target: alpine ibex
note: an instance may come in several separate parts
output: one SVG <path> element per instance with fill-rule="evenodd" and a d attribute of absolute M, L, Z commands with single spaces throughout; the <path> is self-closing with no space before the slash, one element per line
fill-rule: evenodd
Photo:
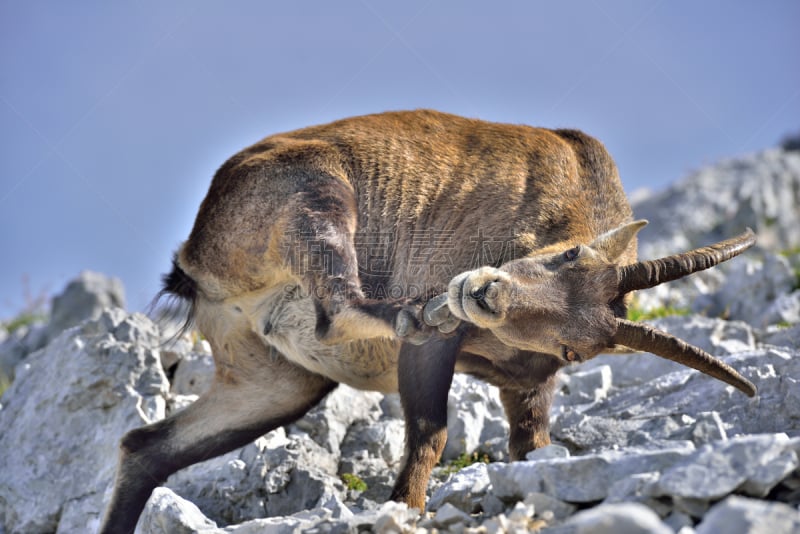
<path fill-rule="evenodd" d="M 549 443 L 548 413 L 559 368 L 623 347 L 647 351 L 688 365 L 754 395 L 755 387 L 730 367 L 697 348 L 657 330 L 624 320 L 629 293 L 703 270 L 737 255 L 755 242 L 752 232 L 709 247 L 653 261 L 636 262 L 636 234 L 646 222 L 634 220 L 611 157 L 600 142 L 576 130 L 552 130 L 471 120 L 430 110 L 363 116 L 269 137 L 231 157 L 216 173 L 188 240 L 179 248 L 163 291 L 188 300 L 197 327 L 210 342 L 217 367 L 212 387 L 192 405 L 162 421 L 128 432 L 122 439 L 116 484 L 103 532 L 131 532 L 152 490 L 175 470 L 234 449 L 275 428 L 298 419 L 341 382 L 357 388 L 400 393 L 406 421 L 406 457 L 390 498 L 423 509 L 428 478 L 445 445 L 448 389 L 455 371 L 469 373 L 498 386 L 511 428 L 509 448 L 512 460 Z"/>

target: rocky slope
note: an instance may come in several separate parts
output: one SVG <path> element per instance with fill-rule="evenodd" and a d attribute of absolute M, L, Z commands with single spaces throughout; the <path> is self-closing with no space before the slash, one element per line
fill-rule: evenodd
<path fill-rule="evenodd" d="M 636 214 L 652 221 L 640 247 L 642 258 L 702 245 L 752 227 L 759 233 L 761 248 L 725 266 L 662 290 L 643 292 L 636 304 L 644 310 L 682 309 L 690 314 L 659 319 L 653 323 L 723 358 L 758 385 L 760 395 L 752 400 L 719 382 L 652 355 L 604 356 L 565 371 L 552 412 L 553 445 L 531 453 L 526 462 L 505 463 L 506 424 L 496 389 L 459 375 L 451 389 L 449 438 L 445 464 L 435 472 L 426 515 L 387 500 L 402 455 L 403 427 L 398 398 L 340 387 L 299 422 L 270 433 L 243 448 L 178 472 L 153 493 L 137 529 L 143 533 L 218 532 L 385 532 L 445 530 L 473 532 L 700 532 L 800 532 L 800 293 L 798 289 L 800 206 L 800 154 L 776 149 L 704 169 L 665 192 L 637 202 Z M 156 420 L 193 401 L 207 386 L 213 367 L 207 344 L 186 337 L 165 348 L 164 335 L 145 315 L 125 313 L 120 283 L 86 272 L 54 302 L 51 321 L 6 335 L 0 346 L 0 363 L 16 372 L 14 382 L 0 400 L 0 532 L 94 532 L 111 491 L 118 438 L 128 429 Z"/>

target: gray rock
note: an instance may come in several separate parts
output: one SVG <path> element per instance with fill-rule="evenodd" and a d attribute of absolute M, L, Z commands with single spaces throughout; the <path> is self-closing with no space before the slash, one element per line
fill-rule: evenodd
<path fill-rule="evenodd" d="M 562 404 L 569 405 L 576 405 L 596 402 L 605 398 L 608 394 L 612 384 L 612 368 L 608 365 L 596 365 L 582 370 L 578 370 L 564 376 L 560 393 L 560 400 Z"/>
<path fill-rule="evenodd" d="M 641 199 L 632 204 L 637 217 L 648 219 L 652 223 L 640 233 L 640 254 L 646 258 L 679 252 L 689 247 L 702 246 L 737 234 L 747 227 L 751 227 L 758 236 L 760 246 L 774 250 L 786 250 L 800 242 L 800 215 L 797 210 L 800 205 L 800 154 L 780 149 L 770 149 L 758 153 L 729 160 L 702 169 L 676 182 L 665 191 Z"/>
<path fill-rule="evenodd" d="M 800 290 L 796 290 L 791 293 L 778 295 L 774 302 L 773 301 L 761 315 L 761 324 L 772 325 L 785 325 L 800 324 Z"/>
<path fill-rule="evenodd" d="M 118 440 L 128 430 L 163 417 L 168 384 L 158 362 L 158 331 L 147 318 L 139 314 L 129 315 L 119 309 L 110 309 L 95 320 L 65 332 L 43 350 L 30 355 L 17 369 L 17 378 L 3 397 L 4 404 L 0 413 L 0 450 L 13 452 L 0 455 L 0 469 L 4 474 L 0 483 L 0 516 L 8 532 L 47 531 L 82 531 L 98 525 L 116 465 Z"/>
<path fill-rule="evenodd" d="M 560 521 L 576 513 L 577 507 L 543 493 L 534 492 L 527 495 L 523 501 L 533 506 L 537 515 L 543 517 L 550 516 L 554 519 Z"/>
<path fill-rule="evenodd" d="M 793 299 L 788 298 L 796 283 L 796 277 L 786 258 L 776 254 L 766 253 L 762 262 L 753 261 L 749 257 L 743 258 L 731 265 L 728 270 L 728 275 L 717 291 L 694 301 L 693 309 L 698 312 L 703 311 L 711 316 L 724 314 L 731 319 L 741 320 L 760 328 L 783 321 L 797 322 L 798 318 Z"/>
<path fill-rule="evenodd" d="M 275 517 L 251 520 L 224 528 L 221 532 L 240 534 L 293 534 L 299 532 L 312 532 L 314 528 L 318 528 L 321 523 L 325 523 L 328 517 L 323 514 L 319 516 L 310 516 L 306 514 L 304 517 L 287 516 Z M 347 525 L 336 522 L 329 525 L 333 527 L 340 525 L 345 528 L 339 532 L 347 532 Z M 337 532 L 336 528 L 319 530 L 323 532 Z"/>
<path fill-rule="evenodd" d="M 793 448 L 793 444 L 785 434 L 743 436 L 707 445 L 683 460 L 663 471 L 661 476 L 653 485 L 651 494 L 655 496 L 667 495 L 676 497 L 706 500 L 717 500 L 737 490 L 749 495 L 763 497 L 799 465 L 797 456 Z"/>
<path fill-rule="evenodd" d="M 140 518 L 138 525 L 139 530 L 151 534 L 191 534 L 195 533 L 214 534 L 223 532 L 215 523 L 203 515 L 196 505 L 182 498 L 167 488 L 159 487 L 154 490 L 147 507 Z"/>
<path fill-rule="evenodd" d="M 63 292 L 52 300 L 50 321 L 48 325 L 48 339 L 53 339 L 62 331 L 85 321 L 99 317 L 103 310 L 112 307 L 125 308 L 124 288 L 120 280 L 98 273 L 90 271 L 84 271 L 67 285 Z"/>
<path fill-rule="evenodd" d="M 402 421 L 397 419 L 386 419 L 375 422 L 359 421 L 351 426 L 341 445 L 341 459 L 339 465 L 339 474 L 354 474 L 366 483 L 368 489 L 356 493 L 350 492 L 355 497 L 382 502 L 388 499 L 402 459 L 404 440 L 404 426 Z"/>
<path fill-rule="evenodd" d="M 675 510 L 662 520 L 662 521 L 675 532 L 694 532 L 693 525 L 694 527 L 694 522 L 691 516 L 685 513 Z"/>
<path fill-rule="evenodd" d="M 399 532 L 412 531 L 414 526 L 420 515 L 418 510 L 414 509 L 410 509 L 403 503 L 397 503 L 392 501 L 388 501 L 375 510 L 368 510 L 355 515 L 346 521 L 351 531 L 361 532 L 367 530 L 380 533 Z"/>
<path fill-rule="evenodd" d="M 283 429 L 278 429 L 242 448 L 189 467 L 176 473 L 169 478 L 166 485 L 178 494 L 198 505 L 205 515 L 220 525 L 228 525 L 266 516 L 284 516 L 319 507 L 333 498 L 343 499 L 345 489 L 337 474 L 338 457 L 306 436 L 298 434 L 287 435 Z"/>
<path fill-rule="evenodd" d="M 783 251 L 796 247 L 800 239 L 800 154 L 779 149 L 771 149 L 755 154 L 722 162 L 694 173 L 660 193 L 641 197 L 632 203 L 636 216 L 650 220 L 651 224 L 639 234 L 639 250 L 641 258 L 654 258 L 702 246 L 731 237 L 750 227 L 756 232 L 759 250 Z M 750 251 L 744 257 L 710 270 L 637 294 L 638 303 L 647 310 L 666 305 L 702 311 L 712 316 L 728 311 L 731 317 L 746 320 L 759 315 L 773 302 L 768 299 L 770 293 L 778 288 L 770 278 L 774 273 L 770 265 L 759 274 L 740 272 L 754 267 L 742 267 L 758 254 Z M 726 273 L 739 269 L 736 280 L 726 283 Z M 758 321 L 750 323 L 759 327 L 768 317 L 758 317 Z M 723 287 L 718 296 L 712 295 Z M 786 279 L 782 274 L 780 284 Z"/>
<path fill-rule="evenodd" d="M 497 388 L 466 375 L 459 375 L 454 376 L 448 402 L 448 437 L 443 456 L 445 461 L 454 459 L 464 453 L 471 453 L 481 448 L 483 444 L 497 438 L 508 438 L 508 425 Z"/>
<path fill-rule="evenodd" d="M 193 343 L 189 334 L 185 334 L 176 338 L 178 332 L 172 332 L 172 325 L 159 323 L 163 344 L 160 352 L 162 368 L 167 372 L 174 371 L 181 360 L 193 351 Z M 195 353 L 204 354 L 210 354 L 210 350 L 206 351 L 194 351 Z"/>
<path fill-rule="evenodd" d="M 766 330 L 760 341 L 766 345 L 770 345 L 778 347 L 786 347 L 800 351 L 800 323 L 789 326 L 777 326 L 771 329 Z"/>
<path fill-rule="evenodd" d="M 437 510 L 433 518 L 433 525 L 439 528 L 452 528 L 454 525 L 459 523 L 466 524 L 470 522 L 470 516 L 450 503 L 445 503 Z"/>
<path fill-rule="evenodd" d="M 14 380 L 16 366 L 29 354 L 43 347 L 47 343 L 48 330 L 46 324 L 39 322 L 30 325 L 19 327 L 9 334 L 8 333 L 0 344 L 0 379 L 9 383 Z"/>
<path fill-rule="evenodd" d="M 547 534 L 673 534 L 672 528 L 662 522 L 657 514 L 646 506 L 635 503 L 620 503 L 618 504 L 603 504 L 591 509 L 582 511 L 574 515 L 563 524 L 546 530 Z"/>
<path fill-rule="evenodd" d="M 311 410 L 291 427 L 307 434 L 318 443 L 324 446 L 327 450 L 336 455 L 340 453 L 340 446 L 350 426 L 357 421 L 377 421 L 382 413 L 380 403 L 383 397 L 380 393 L 359 391 L 344 385 L 340 385 L 319 404 Z"/>
<path fill-rule="evenodd" d="M 727 534 L 788 534 L 800 531 L 800 511 L 782 503 L 776 502 L 769 502 L 737 496 L 730 496 L 713 506 L 696 528 L 696 534 L 717 534 L 723 532 Z"/>
<path fill-rule="evenodd" d="M 690 432 L 691 441 L 697 445 L 727 439 L 727 433 L 725 429 L 725 425 L 720 416 L 716 411 L 702 412 L 698 413 Z"/>
<path fill-rule="evenodd" d="M 565 458 L 570 456 L 568 448 L 555 444 L 551 444 L 544 447 L 539 448 L 529 452 L 526 455 L 526 461 L 532 461 L 547 460 L 555 458 Z"/>
<path fill-rule="evenodd" d="M 607 497 L 612 481 L 616 481 L 638 474 L 664 470 L 693 452 L 693 447 L 683 447 L 669 450 L 647 451 L 610 451 L 574 457 L 531 462 L 497 463 L 488 465 L 488 472 L 495 495 L 504 500 L 520 500 L 530 493 L 544 493 L 560 500 L 572 503 L 585 503 L 603 500 Z"/>
<path fill-rule="evenodd" d="M 495 516 L 502 513 L 506 507 L 505 503 L 492 493 L 490 492 L 484 495 L 481 500 L 480 507 L 482 512 L 485 517 Z"/>
<path fill-rule="evenodd" d="M 759 389 L 758 397 L 751 400 L 733 388 L 693 370 L 682 368 L 674 372 L 656 377 L 640 385 L 621 388 L 609 398 L 584 408 L 579 412 L 562 407 L 553 412 L 551 430 L 552 437 L 581 451 L 596 450 L 600 448 L 657 445 L 662 440 L 691 439 L 702 445 L 709 440 L 708 432 L 696 426 L 707 426 L 711 423 L 730 436 L 738 434 L 787 432 L 791 435 L 800 435 L 800 352 L 790 349 L 763 348 L 735 354 L 722 359 L 753 380 Z M 698 421 L 698 415 L 716 412 L 718 416 L 708 415 L 713 421 Z M 636 355 L 629 358 L 641 359 L 644 355 Z M 621 374 L 614 369 L 614 379 Z M 624 357 L 617 357 L 624 366 Z"/>
<path fill-rule="evenodd" d="M 436 511 L 447 503 L 466 513 L 473 513 L 477 512 L 483 497 L 491 486 L 486 463 L 478 462 L 462 469 L 456 473 L 444 484 L 435 490 L 428 503 L 428 510 Z"/>

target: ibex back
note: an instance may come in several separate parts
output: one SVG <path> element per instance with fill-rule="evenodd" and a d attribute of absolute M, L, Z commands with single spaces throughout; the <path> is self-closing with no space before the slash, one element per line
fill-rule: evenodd
<path fill-rule="evenodd" d="M 189 300 L 197 327 L 211 344 L 217 369 L 212 387 L 191 406 L 162 421 L 131 431 L 123 437 L 115 489 L 103 529 L 108 532 L 132 531 L 153 488 L 178 469 L 234 449 L 275 428 L 298 419 L 341 382 L 363 389 L 400 393 L 406 420 L 406 456 L 391 497 L 423 509 L 428 478 L 445 445 L 448 391 L 454 371 L 468 372 L 498 386 L 510 425 L 509 449 L 512 460 L 549 443 L 548 413 L 559 367 L 620 347 L 647 350 L 702 370 L 753 395 L 756 388 L 732 369 L 698 349 L 654 329 L 624 321 L 628 292 L 672 280 L 728 259 L 753 244 L 752 232 L 705 249 L 649 262 L 636 263 L 636 233 L 646 223 L 634 220 L 614 163 L 600 142 L 580 132 L 490 123 L 429 111 L 414 111 L 358 117 L 269 137 L 233 156 L 217 171 L 188 240 L 180 247 L 163 290 Z"/>

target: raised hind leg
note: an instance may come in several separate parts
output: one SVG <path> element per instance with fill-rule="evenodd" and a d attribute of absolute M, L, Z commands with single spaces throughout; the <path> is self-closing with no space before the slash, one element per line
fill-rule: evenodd
<path fill-rule="evenodd" d="M 285 230 L 281 249 L 287 250 L 286 260 L 293 274 L 303 281 L 304 289 L 313 297 L 316 313 L 316 338 L 327 344 L 334 344 L 360 339 L 399 336 L 414 343 L 424 342 L 434 331 L 422 321 L 422 308 L 425 298 L 433 295 L 398 295 L 394 298 L 371 298 L 363 293 L 355 237 L 357 229 L 358 210 L 352 186 L 341 178 L 317 170 L 312 179 L 308 176 L 302 192 L 291 199 L 293 216 L 280 224 Z M 379 284 L 388 282 L 378 277 L 370 281 Z"/>
<path fill-rule="evenodd" d="M 274 349 L 266 348 L 256 339 L 250 339 L 250 349 L 236 355 L 239 367 L 219 366 L 211 389 L 190 406 L 166 419 L 129 432 L 122 438 L 114 492 L 101 529 L 102 533 L 133 533 L 141 512 L 154 488 L 163 483 L 169 475 L 182 468 L 222 454 L 244 445 L 274 428 L 290 423 L 302 416 L 336 386 L 335 382 L 300 368 L 286 360 Z"/>

